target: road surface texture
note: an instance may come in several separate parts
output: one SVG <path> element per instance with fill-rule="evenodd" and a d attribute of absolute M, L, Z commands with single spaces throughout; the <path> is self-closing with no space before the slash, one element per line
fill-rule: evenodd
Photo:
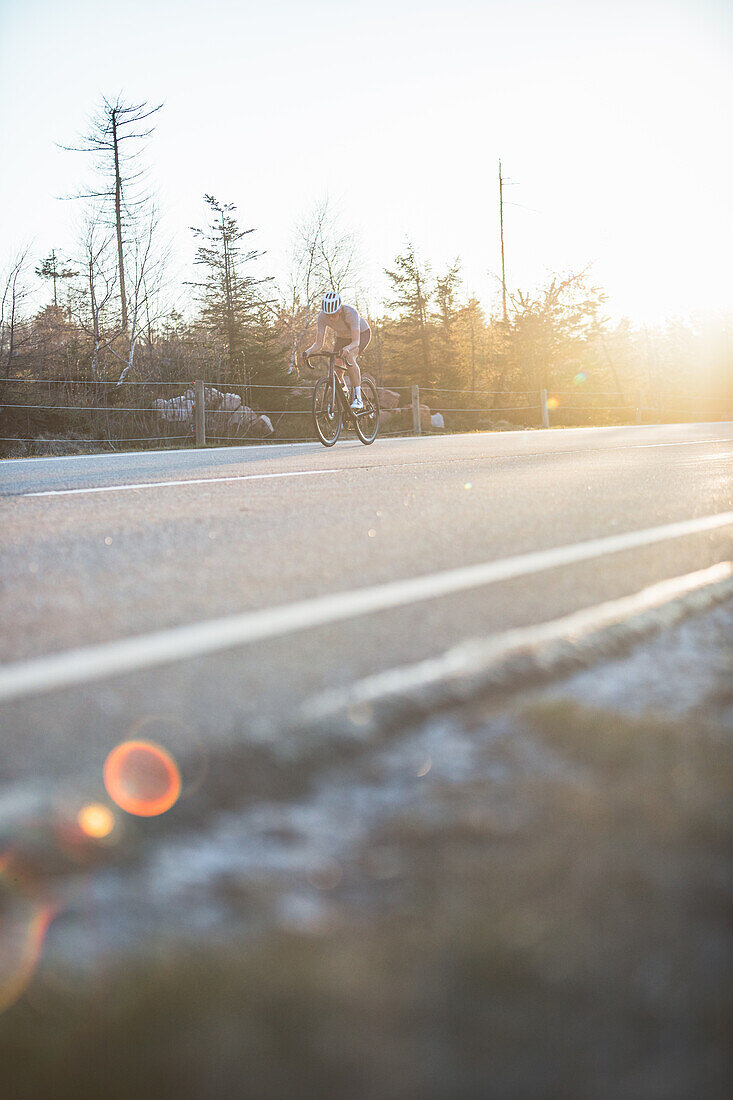
<path fill-rule="evenodd" d="M 318 445 L 9 461 L 0 467 L 3 628 L 0 659 L 5 665 L 159 631 L 376 586 L 724 513 L 731 505 L 731 428 L 730 424 L 471 435 L 382 441 L 369 448 L 347 442 L 328 451 Z M 10 732 L 0 751 L 0 776 L 16 780 L 26 773 L 76 771 L 146 715 L 163 713 L 181 721 L 208 744 L 291 719 L 299 706 L 317 691 L 441 653 L 463 639 L 545 621 L 639 590 L 652 582 L 697 570 L 730 556 L 731 525 L 554 567 L 542 565 L 527 575 L 438 597 L 415 593 L 401 606 L 298 630 L 207 656 L 189 656 L 184 639 L 177 661 L 0 704 L 3 723 Z"/>
<path fill-rule="evenodd" d="M 733 551 L 732 425 L 718 423 L 412 438 L 323 448 L 316 444 L 10 461 L 1 465 L 0 822 L 19 872 L 57 913 L 35 979 L 0 1019 L 0 1046 L 16 1096 L 215 1097 L 477 1098 L 724 1096 L 725 941 L 723 916 L 731 717 L 729 643 L 733 613 L 725 602 L 577 675 L 496 699 L 490 693 L 409 726 L 375 733 L 357 706 L 319 742 L 318 704 L 356 685 L 381 685 L 396 668 L 401 682 L 475 639 L 534 636 L 539 625 L 562 620 L 570 632 L 601 605 L 625 609 L 643 590 L 695 574 L 702 589 Z M 124 822 L 111 845 L 82 859 L 58 841 L 60 815 L 90 798 L 106 799 L 99 777 L 106 755 L 119 741 L 138 736 L 165 743 L 182 766 L 185 794 L 162 818 Z"/>

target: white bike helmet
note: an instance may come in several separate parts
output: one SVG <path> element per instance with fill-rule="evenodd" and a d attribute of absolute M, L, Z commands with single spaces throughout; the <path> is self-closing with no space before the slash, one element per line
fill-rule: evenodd
<path fill-rule="evenodd" d="M 329 291 L 322 297 L 321 307 L 324 313 L 329 314 L 335 314 L 342 308 L 342 301 L 340 295 L 334 291 Z"/>

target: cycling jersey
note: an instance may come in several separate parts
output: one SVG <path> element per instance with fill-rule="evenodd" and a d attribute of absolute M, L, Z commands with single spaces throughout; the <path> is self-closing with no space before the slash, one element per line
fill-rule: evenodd
<path fill-rule="evenodd" d="M 344 304 L 335 314 L 328 314 L 321 309 L 318 316 L 315 341 L 305 354 L 318 354 L 323 346 L 327 328 L 334 332 L 334 352 L 339 355 L 349 346 L 360 352 L 366 348 L 371 338 L 371 332 L 369 324 L 358 312 L 354 307 Z"/>

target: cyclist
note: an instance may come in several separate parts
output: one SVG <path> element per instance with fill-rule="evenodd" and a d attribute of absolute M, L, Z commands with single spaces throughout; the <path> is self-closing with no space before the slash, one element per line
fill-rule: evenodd
<path fill-rule="evenodd" d="M 335 291 L 329 291 L 323 296 L 317 322 L 316 339 L 312 346 L 305 351 L 304 358 L 321 351 L 324 341 L 327 328 L 332 329 L 335 337 L 334 351 L 338 357 L 334 361 L 334 367 L 342 384 L 344 369 L 348 373 L 353 389 L 353 398 L 350 406 L 352 410 L 359 411 L 364 409 L 361 393 L 361 376 L 357 355 L 364 351 L 371 339 L 371 331 L 368 323 L 353 306 L 343 303 L 340 294 Z"/>

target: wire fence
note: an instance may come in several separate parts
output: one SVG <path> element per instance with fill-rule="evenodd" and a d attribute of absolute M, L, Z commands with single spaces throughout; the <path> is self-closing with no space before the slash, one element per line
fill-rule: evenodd
<path fill-rule="evenodd" d="M 188 446 L 220 446 L 311 441 L 316 439 L 311 410 L 314 381 L 299 379 L 290 385 L 259 383 L 212 385 L 196 380 L 118 383 L 114 381 L 0 377 L 0 456 L 12 456 Z M 583 389 L 552 390 L 464 389 L 397 385 L 379 387 L 381 414 L 380 435 L 390 437 L 436 433 L 515 428 L 519 429 L 600 424 L 651 423 L 673 420 L 720 420 L 733 417 L 733 407 L 713 402 L 703 395 L 675 395 L 644 402 L 639 391 L 632 400 L 620 392 Z"/>

